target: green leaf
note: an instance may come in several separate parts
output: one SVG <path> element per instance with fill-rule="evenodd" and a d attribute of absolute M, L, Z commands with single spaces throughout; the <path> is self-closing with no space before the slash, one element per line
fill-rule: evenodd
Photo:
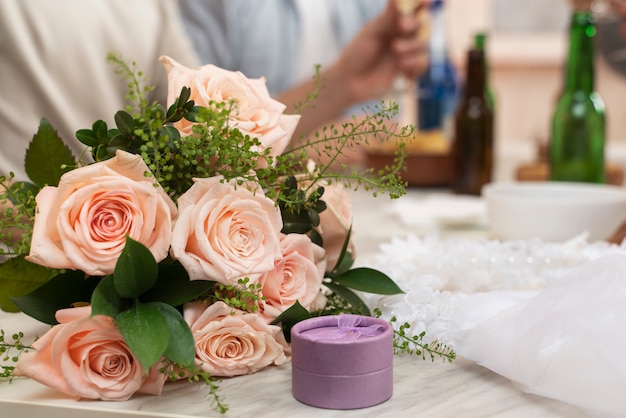
<path fill-rule="evenodd" d="M 166 118 L 170 123 L 176 122 L 180 120 L 184 114 L 192 110 L 194 106 L 194 101 L 189 101 L 191 89 L 185 86 L 181 90 L 180 94 L 173 104 L 169 107 L 167 111 Z"/>
<path fill-rule="evenodd" d="M 122 311 L 124 307 L 124 299 L 116 292 L 112 276 L 105 276 L 96 287 L 91 297 L 92 315 L 104 315 L 114 317 Z"/>
<path fill-rule="evenodd" d="M 309 311 L 302 306 L 297 300 L 291 307 L 284 311 L 271 323 L 272 325 L 281 324 L 282 330 L 287 342 L 290 342 L 291 338 L 291 329 L 296 323 L 301 321 L 312 317 Z"/>
<path fill-rule="evenodd" d="M 148 304 L 157 309 L 166 321 L 168 326 L 170 336 L 168 346 L 164 353 L 164 357 L 175 363 L 188 367 L 194 366 L 195 352 L 195 343 L 192 332 L 180 312 L 170 305 L 163 303 L 155 302 Z"/>
<path fill-rule="evenodd" d="M 98 146 L 94 148 L 92 153 L 96 161 L 104 161 L 112 157 L 112 156 L 108 151 L 107 147 L 104 145 L 98 145 Z"/>
<path fill-rule="evenodd" d="M 195 102 L 192 100 L 190 100 L 182 106 L 182 110 L 185 114 L 196 113 L 198 112 L 199 107 L 195 106 Z M 219 116 L 216 116 L 212 119 L 216 120 L 219 119 Z"/>
<path fill-rule="evenodd" d="M 342 298 L 346 301 L 355 309 L 357 313 L 367 316 L 371 316 L 371 312 L 367 306 L 358 295 L 351 290 L 344 286 L 338 284 L 334 282 L 326 283 L 325 284 L 330 290 Z"/>
<path fill-rule="evenodd" d="M 200 107 L 192 107 L 192 108 L 188 113 L 184 115 L 184 119 L 185 119 L 192 122 L 201 122 L 202 120 Z M 194 101 L 190 102 L 193 103 L 193 102 Z"/>
<path fill-rule="evenodd" d="M 106 146 L 108 142 L 108 130 L 106 122 L 102 120 L 96 120 L 92 126 L 93 134 L 98 144 Z"/>
<path fill-rule="evenodd" d="M 85 145 L 89 147 L 95 148 L 99 145 L 97 140 L 92 130 L 90 129 L 80 129 L 75 134 L 78 140 Z"/>
<path fill-rule="evenodd" d="M 127 111 L 119 110 L 115 115 L 114 119 L 119 132 L 122 136 L 126 136 L 131 135 L 135 127 L 135 121 L 133 117 Z"/>
<path fill-rule="evenodd" d="M 333 280 L 339 284 L 352 289 L 365 292 L 386 295 L 400 294 L 404 293 L 389 276 L 377 270 L 363 267 L 364 268 L 356 268 L 348 271 L 339 276 L 334 276 Z"/>
<path fill-rule="evenodd" d="M 38 130 L 30 144 L 26 153 L 25 162 L 25 169 L 27 174 L 31 181 L 41 188 L 46 185 L 57 186 L 62 175 L 76 165 L 75 159 L 71 152 L 51 125 L 47 119 L 42 118 Z"/>
<path fill-rule="evenodd" d="M 183 86 L 181 89 L 178 100 L 177 100 L 179 105 L 183 105 L 188 102 L 191 96 L 191 90 L 188 86 Z"/>
<path fill-rule="evenodd" d="M 291 190 L 296 190 L 298 186 L 296 177 L 294 175 L 290 175 L 285 179 L 284 184 L 285 188 Z"/>
<path fill-rule="evenodd" d="M 312 208 L 308 208 L 307 210 L 307 214 L 310 221 L 310 224 L 314 227 L 316 227 L 320 225 L 320 216 L 318 212 L 314 209 Z"/>
<path fill-rule="evenodd" d="M 306 210 L 301 210 L 292 206 L 291 208 L 281 208 L 281 214 L 283 222 L 283 227 L 281 232 L 285 234 L 294 233 L 303 234 L 309 232 L 312 228 L 311 221 Z"/>
<path fill-rule="evenodd" d="M 204 280 L 190 280 L 188 275 L 183 266 L 178 263 L 174 264 L 165 264 L 161 263 L 158 267 L 158 278 L 156 284 L 147 292 L 141 296 L 141 300 L 145 302 L 152 301 L 157 301 L 166 303 L 172 306 L 178 306 L 203 295 L 213 288 L 215 282 Z"/>
<path fill-rule="evenodd" d="M 20 310 L 13 302 L 11 298 L 25 295 L 39 287 L 48 281 L 59 272 L 55 270 L 49 269 L 32 263 L 25 260 L 23 256 L 19 256 L 8 260 L 0 265 L 0 309 L 7 312 L 19 312 Z"/>
<path fill-rule="evenodd" d="M 151 366 L 157 362 L 167 349 L 170 339 L 168 323 L 159 310 L 153 306 L 137 302 L 129 309 L 117 315 L 115 319 L 118 327 L 130 349 L 147 372 Z"/>
<path fill-rule="evenodd" d="M 55 314 L 57 310 L 71 307 L 77 303 L 87 303 L 91 300 L 91 296 L 101 277 L 88 277 L 81 271 L 67 271 L 55 276 L 44 284 L 26 295 L 12 298 L 13 301 L 20 310 L 30 316 L 42 322 L 49 324 L 57 324 Z"/>
<path fill-rule="evenodd" d="M 124 150 L 127 149 L 129 142 L 126 138 L 120 135 L 116 136 L 114 136 L 109 142 L 106 148 L 106 152 L 111 156 L 115 155 L 117 150 L 120 149 Z"/>
<path fill-rule="evenodd" d="M 348 270 L 352 265 L 354 261 L 352 254 L 348 252 L 348 247 L 350 242 L 352 231 L 352 224 L 348 231 L 345 239 L 336 265 L 329 271 L 335 274 L 342 274 Z"/>
<path fill-rule="evenodd" d="M 321 186 L 317 188 L 317 194 L 319 197 L 316 203 L 315 210 L 319 213 L 321 213 L 327 209 L 327 205 L 325 201 L 323 200 L 323 196 L 325 191 L 324 187 Z"/>
<path fill-rule="evenodd" d="M 169 138 L 169 143 L 173 145 L 175 141 L 177 141 L 176 142 L 180 140 L 180 133 L 177 129 L 172 126 L 164 126 L 161 131 L 161 135 Z"/>
<path fill-rule="evenodd" d="M 343 274 L 349 270 L 352 266 L 354 262 L 354 259 L 350 251 L 343 251 L 341 257 L 338 261 L 333 271 L 332 270 L 333 275 L 339 275 Z"/>
<path fill-rule="evenodd" d="M 281 231 L 283 234 L 287 234 L 294 233 L 304 234 L 310 231 L 312 227 L 310 222 L 297 222 L 283 221 L 283 227 Z"/>
<path fill-rule="evenodd" d="M 317 230 L 313 229 L 312 229 L 310 234 L 310 238 L 313 243 L 323 248 L 323 239 L 322 237 Z"/>
<path fill-rule="evenodd" d="M 158 268 L 157 263 L 154 257 L 147 247 L 127 236 L 125 246 L 117 261 L 113 276 L 113 282 L 116 290 L 119 295 L 126 298 L 136 298 L 150 289 L 156 283 L 158 275 Z"/>

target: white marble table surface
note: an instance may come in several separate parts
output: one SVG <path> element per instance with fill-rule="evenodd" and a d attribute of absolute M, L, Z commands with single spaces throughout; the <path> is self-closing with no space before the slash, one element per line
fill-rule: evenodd
<path fill-rule="evenodd" d="M 526 393 L 509 380 L 469 361 L 459 358 L 453 364 L 425 361 L 419 358 L 401 354 L 394 359 L 394 394 L 388 402 L 369 408 L 347 411 L 326 410 L 305 406 L 291 396 L 291 364 L 266 369 L 254 375 L 227 379 L 220 382 L 221 393 L 230 409 L 226 417 L 353 417 L 462 417 L 466 418 L 503 417 L 566 417 L 571 418 L 588 416 L 581 410 L 559 401 Z M 138 396 L 123 402 L 75 401 L 31 380 L 15 379 L 12 383 L 0 382 L 0 417 L 91 418 L 151 416 L 156 417 L 207 417 L 220 416 L 211 407 L 207 390 L 202 384 L 168 383 L 162 396 Z M 432 223 L 415 224 L 410 226 L 389 212 L 388 200 L 384 198 L 373 199 L 368 193 L 358 192 L 353 194 L 355 239 L 357 244 L 359 259 L 363 260 L 376 255 L 380 244 L 395 236 L 401 237 L 411 233 L 418 234 L 438 227 L 443 235 L 472 236 L 490 234 L 484 222 L 447 229 Z M 0 328 L 8 332 L 23 330 L 33 335 L 43 333 L 45 327 L 20 314 L 0 313 Z M 500 157 L 507 162 L 498 168 L 497 179 L 511 179 L 510 161 L 506 157 L 532 156 L 527 149 L 525 153 L 514 152 Z M 418 200 L 436 191 L 412 190 L 405 199 Z"/>
<path fill-rule="evenodd" d="M 467 418 L 502 417 L 518 418 L 535 417 L 585 417 L 582 412 L 566 404 L 537 396 L 526 394 L 518 389 L 506 379 L 480 367 L 460 359 L 453 364 L 433 363 L 402 356 L 394 360 L 394 394 L 390 400 L 377 406 L 359 410 L 341 411 L 318 409 L 301 404 L 291 396 L 291 376 L 290 365 L 267 369 L 254 375 L 225 380 L 220 383 L 221 392 L 231 408 L 225 417 L 358 417 L 463 417 Z M 207 398 L 207 390 L 200 384 L 190 384 L 183 382 L 166 385 L 165 394 L 160 397 L 140 396 L 125 402 L 74 401 L 32 381 L 21 379 L 9 384 L 3 383 L 0 389 L 0 414 L 4 417 L 83 418 L 152 416 L 157 417 L 214 417 L 220 415 L 212 410 Z"/>

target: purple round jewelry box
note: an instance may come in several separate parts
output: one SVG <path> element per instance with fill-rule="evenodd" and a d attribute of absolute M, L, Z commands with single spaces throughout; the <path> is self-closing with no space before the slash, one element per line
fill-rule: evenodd
<path fill-rule="evenodd" d="M 354 409 L 368 407 L 384 402 L 392 396 L 393 388 L 393 329 L 389 323 L 381 319 L 364 316 L 343 314 L 341 315 L 316 317 L 299 322 L 291 330 L 292 364 L 292 394 L 298 401 L 312 406 L 330 409 Z"/>

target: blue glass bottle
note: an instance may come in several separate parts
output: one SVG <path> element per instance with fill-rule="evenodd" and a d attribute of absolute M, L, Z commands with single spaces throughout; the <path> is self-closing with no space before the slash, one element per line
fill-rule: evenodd
<path fill-rule="evenodd" d="M 450 61 L 446 45 L 446 33 L 443 0 L 434 0 L 430 5 L 431 29 L 429 39 L 429 58 L 430 63 L 426 71 L 418 80 L 417 86 L 418 106 L 417 124 L 418 130 L 423 132 L 434 131 L 441 131 L 448 140 L 451 136 L 451 125 L 457 105 L 458 93 L 458 82 L 456 70 Z"/>

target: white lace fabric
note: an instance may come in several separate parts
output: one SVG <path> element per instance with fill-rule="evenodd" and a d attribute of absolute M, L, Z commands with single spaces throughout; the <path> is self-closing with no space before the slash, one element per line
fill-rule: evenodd
<path fill-rule="evenodd" d="M 381 309 L 384 319 L 397 318 L 399 323 L 408 322 L 414 335 L 426 330 L 428 340 L 436 339 L 454 348 L 458 355 L 482 365 L 520 384 L 526 391 L 560 400 L 580 407 L 595 415 L 618 416 L 626 411 L 626 332 L 622 332 L 626 322 L 626 246 L 612 245 L 604 242 L 588 243 L 583 235 L 563 243 L 548 243 L 537 240 L 525 241 L 498 241 L 486 239 L 442 239 L 436 233 L 419 238 L 412 236 L 382 244 L 380 255 L 369 265 L 390 275 L 406 293 L 401 295 L 383 296 L 363 295 L 369 306 Z"/>

